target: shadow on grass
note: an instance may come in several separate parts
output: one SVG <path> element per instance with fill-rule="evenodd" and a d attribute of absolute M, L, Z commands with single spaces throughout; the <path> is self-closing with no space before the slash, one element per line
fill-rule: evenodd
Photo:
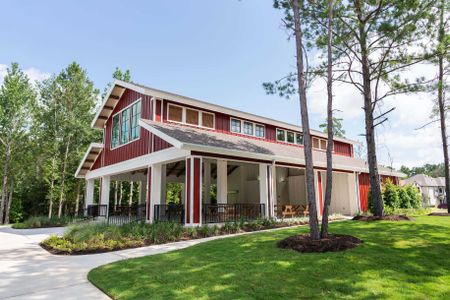
<path fill-rule="evenodd" d="M 348 251 L 318 254 L 303 254 L 290 250 L 283 250 L 276 247 L 276 241 L 294 234 L 307 232 L 308 228 L 288 229 L 279 231 L 242 236 L 209 242 L 185 249 L 165 254 L 123 261 L 95 269 L 89 275 L 90 280 L 114 298 L 128 299 L 279 299 L 356 298 L 360 299 L 407 298 L 448 298 L 450 291 L 447 283 L 450 279 L 450 242 L 448 234 L 450 230 L 450 222 L 441 218 L 429 220 L 431 217 L 421 217 L 415 222 L 343 222 L 331 224 L 332 233 L 349 234 L 361 239 L 365 242 L 357 248 Z"/>

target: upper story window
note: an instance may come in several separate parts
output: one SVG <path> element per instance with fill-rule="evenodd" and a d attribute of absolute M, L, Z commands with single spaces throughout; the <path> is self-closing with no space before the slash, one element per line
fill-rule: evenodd
<path fill-rule="evenodd" d="M 255 136 L 255 137 L 264 138 L 265 136 L 265 126 L 260 124 L 258 124 L 248 121 L 244 121 L 239 119 L 231 118 L 230 121 L 230 131 L 236 133 L 242 133 L 246 135 Z"/>
<path fill-rule="evenodd" d="M 215 126 L 214 121 L 215 117 L 213 113 L 210 113 L 190 108 L 188 108 L 172 104 L 168 104 L 167 120 L 172 122 L 183 123 L 191 125 L 214 129 Z"/>
<path fill-rule="evenodd" d="M 134 140 L 139 139 L 140 133 L 140 127 L 138 123 L 140 118 L 141 112 L 141 101 L 137 100 L 131 105 L 117 113 L 112 117 L 111 140 L 111 148 L 115 148 L 119 146 L 127 143 Z"/>
<path fill-rule="evenodd" d="M 240 133 L 241 133 L 241 121 L 237 119 L 231 119 L 231 132 Z"/>
<path fill-rule="evenodd" d="M 286 130 L 282 129 L 277 129 L 277 141 L 290 143 L 292 144 L 303 145 L 303 134 L 296 132 Z"/>
<path fill-rule="evenodd" d="M 323 139 L 316 138 L 312 138 L 313 149 L 314 148 L 324 150 L 326 150 L 327 146 L 327 140 Z"/>

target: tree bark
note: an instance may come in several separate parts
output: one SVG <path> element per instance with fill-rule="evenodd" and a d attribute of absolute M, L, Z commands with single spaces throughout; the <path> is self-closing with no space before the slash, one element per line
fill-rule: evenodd
<path fill-rule="evenodd" d="M 79 209 L 80 195 L 80 181 L 78 181 L 77 186 L 77 191 L 75 205 L 75 216 L 78 216 Z"/>
<path fill-rule="evenodd" d="M 50 186 L 49 197 L 49 205 L 48 218 L 50 219 L 52 216 L 53 201 L 54 185 L 54 179 L 52 178 Z"/>
<path fill-rule="evenodd" d="M 114 210 L 115 212 L 117 207 L 118 201 L 118 181 L 115 182 L 114 195 Z"/>
<path fill-rule="evenodd" d="M 4 171 L 3 176 L 2 193 L 0 207 L 0 224 L 3 224 L 4 220 L 4 216 L 5 206 L 7 199 L 8 194 L 7 193 L 8 178 L 10 157 L 11 157 L 11 151 L 9 146 L 5 144 L 5 150 Z"/>
<path fill-rule="evenodd" d="M 367 148 L 367 154 L 371 192 L 375 216 L 384 216 L 384 207 L 381 192 L 380 182 L 378 168 L 376 150 L 375 134 L 374 133 L 373 104 L 370 73 L 367 40 L 367 33 L 365 19 L 363 15 L 362 3 L 358 0 L 355 0 L 355 8 L 357 12 L 359 23 L 359 33 L 360 37 L 359 41 L 361 53 L 362 79 L 363 79 L 363 96 L 364 100 L 365 122 L 366 138 Z"/>
<path fill-rule="evenodd" d="M 328 237 L 328 222 L 329 210 L 331 202 L 332 186 L 332 162 L 333 140 L 334 131 L 333 130 L 333 105 L 332 82 L 333 81 L 332 74 L 333 71 L 332 66 L 333 61 L 332 58 L 332 45 L 333 7 L 333 0 L 328 0 L 328 7 L 327 52 L 327 94 L 328 98 L 327 105 L 327 140 L 328 140 L 326 153 L 327 163 L 325 196 L 323 208 L 321 232 L 321 238 L 325 238 Z"/>
<path fill-rule="evenodd" d="M 123 196 L 123 186 L 122 182 L 119 183 L 120 187 L 119 199 L 118 203 L 120 207 L 122 202 Z"/>
<path fill-rule="evenodd" d="M 440 121 L 442 144 L 444 157 L 445 175 L 445 188 L 447 207 L 448 213 L 450 213 L 450 171 L 447 134 L 446 131 L 446 115 L 445 110 L 444 87 L 444 58 L 445 52 L 441 49 L 438 55 L 438 67 L 439 71 L 438 80 L 438 101 Z M 445 37 L 445 24 L 444 17 L 445 1 L 441 0 L 440 4 L 439 35 L 438 33 L 439 44 L 443 44 Z"/>
<path fill-rule="evenodd" d="M 130 183 L 129 201 L 128 202 L 129 207 L 131 207 L 133 198 L 134 183 L 132 180 Z"/>
<path fill-rule="evenodd" d="M 292 0 L 291 5 L 293 9 L 294 19 L 294 29 L 296 45 L 296 57 L 298 89 L 301 115 L 301 119 L 304 138 L 304 150 L 306 170 L 306 177 L 307 195 L 310 215 L 309 213 L 310 236 L 312 240 L 316 240 L 320 239 L 316 202 L 314 183 L 314 173 L 312 151 L 312 144 L 310 132 L 308 111 L 306 93 L 306 82 L 303 57 L 303 50 L 302 31 L 300 17 L 300 5 L 298 0 Z"/>
<path fill-rule="evenodd" d="M 14 184 L 14 180 L 12 179 L 10 183 L 9 192 L 9 194 L 6 205 L 4 206 L 6 207 L 5 212 L 5 217 L 4 224 L 9 224 L 10 217 L 9 219 L 10 210 L 13 194 Z"/>
<path fill-rule="evenodd" d="M 69 151 L 70 143 L 70 137 L 69 135 L 68 140 L 66 146 L 63 164 L 63 167 L 61 177 L 61 185 L 59 201 L 58 214 L 58 218 L 60 218 L 62 214 L 62 207 L 64 200 L 65 196 L 64 192 L 65 186 L 65 176 Z"/>

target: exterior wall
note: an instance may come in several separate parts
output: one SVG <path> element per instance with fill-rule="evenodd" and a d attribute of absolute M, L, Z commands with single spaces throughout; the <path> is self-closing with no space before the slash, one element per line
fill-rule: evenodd
<path fill-rule="evenodd" d="M 367 173 L 360 173 L 358 177 L 359 185 L 360 208 L 361 212 L 367 212 L 368 210 L 368 199 L 370 187 L 370 183 L 369 174 Z M 390 179 L 394 184 L 398 185 L 399 184 L 399 180 L 396 176 L 391 176 L 381 175 L 381 183 L 385 183 L 387 179 Z"/>

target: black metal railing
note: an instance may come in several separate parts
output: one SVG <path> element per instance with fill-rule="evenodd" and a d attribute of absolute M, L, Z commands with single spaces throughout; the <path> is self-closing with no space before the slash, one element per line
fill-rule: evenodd
<path fill-rule="evenodd" d="M 154 206 L 154 220 L 157 221 L 163 221 L 178 222 L 182 224 L 184 224 L 184 216 L 185 212 L 183 204 L 157 204 L 155 205 Z"/>
<path fill-rule="evenodd" d="M 235 204 L 203 204 L 202 209 L 202 219 L 203 223 L 217 223 L 234 222 L 242 220 L 253 220 L 257 219 L 264 218 L 265 214 L 265 204 L 260 204 L 237 203 Z"/>
<path fill-rule="evenodd" d="M 94 218 L 99 217 L 107 217 L 107 205 L 100 205 L 97 204 L 93 205 L 88 205 L 87 210 L 87 216 L 90 217 Z"/>
<path fill-rule="evenodd" d="M 112 206 L 110 207 L 108 216 L 107 221 L 108 224 L 118 225 L 145 220 L 146 210 L 146 204 L 134 204 L 130 206 L 128 205 Z"/>

